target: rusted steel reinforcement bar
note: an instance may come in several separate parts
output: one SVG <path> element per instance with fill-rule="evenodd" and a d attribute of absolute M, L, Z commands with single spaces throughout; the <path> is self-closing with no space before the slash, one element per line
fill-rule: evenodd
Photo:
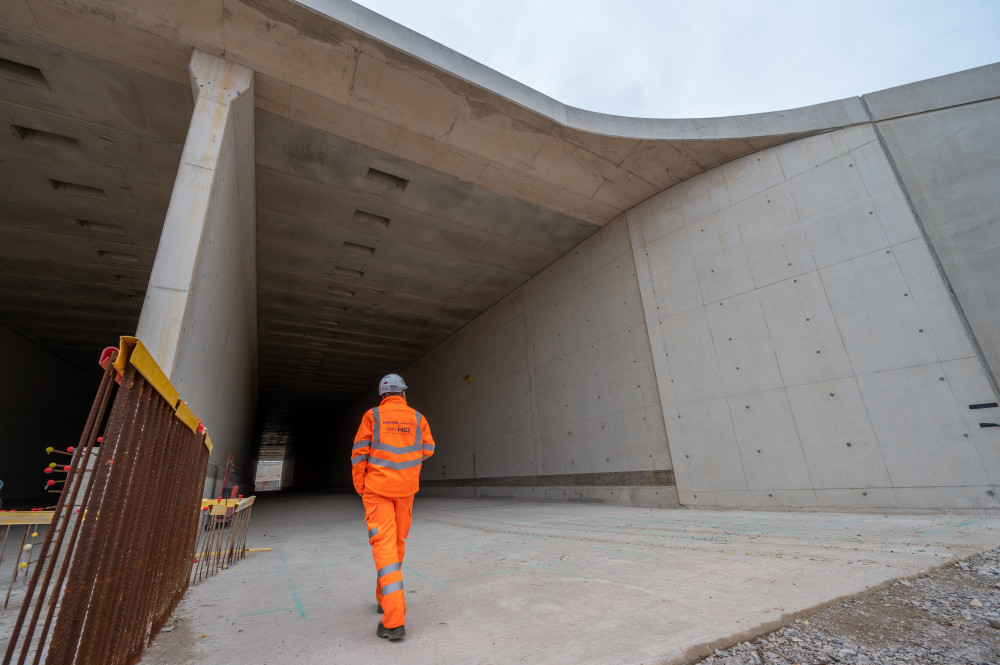
<path fill-rule="evenodd" d="M 43 542 L 40 563 L 36 567 L 24 599 L 4 657 L 3 665 L 8 665 L 14 655 L 25 620 L 30 611 L 31 617 L 26 634 L 21 641 L 22 649 L 17 662 L 22 665 L 30 653 L 34 652 L 35 658 L 33 662 L 39 663 L 56 607 L 56 602 L 49 603 L 49 609 L 36 648 L 32 643 L 32 637 L 42 609 L 50 592 L 49 586 L 57 564 L 61 561 L 52 594 L 57 597 L 61 592 L 78 533 L 79 519 L 73 519 L 82 484 L 81 461 L 88 458 L 107 407 L 114 386 L 113 373 L 106 369 L 90 412 L 77 449 L 84 448 L 84 453 L 75 452 L 63 491 L 60 495 L 52 520 Z M 68 543 L 65 538 L 69 526 L 73 526 Z"/>
<path fill-rule="evenodd" d="M 207 436 L 138 340 L 123 338 L 118 358 L 107 368 L 73 459 L 2 663 L 62 665 L 136 664 L 187 589 L 197 537 L 198 509 L 211 447 Z"/>
<path fill-rule="evenodd" d="M 250 498 L 203 500 L 201 515 L 201 537 L 191 578 L 192 583 L 196 583 L 244 558 L 247 552 L 246 543 L 248 529 L 255 496 Z"/>

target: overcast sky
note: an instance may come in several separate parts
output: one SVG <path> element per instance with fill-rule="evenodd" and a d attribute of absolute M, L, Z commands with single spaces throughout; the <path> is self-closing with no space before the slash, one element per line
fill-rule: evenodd
<path fill-rule="evenodd" d="M 712 117 L 788 109 L 853 96 L 1000 61 L 1000 0 L 700 0 L 355 0 L 365 6 L 563 103 L 599 112 L 642 117 Z"/>

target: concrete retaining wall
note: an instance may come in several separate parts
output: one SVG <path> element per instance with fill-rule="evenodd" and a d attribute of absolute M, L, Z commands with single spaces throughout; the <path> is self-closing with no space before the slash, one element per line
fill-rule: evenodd
<path fill-rule="evenodd" d="M 738 159 L 662 192 L 627 213 L 627 228 L 619 218 L 406 371 L 414 403 L 428 414 L 441 447 L 423 474 L 427 493 L 667 504 L 674 492 L 628 481 L 631 472 L 674 483 L 680 504 L 709 506 L 898 509 L 998 508 L 1000 430 L 979 428 L 979 421 L 995 421 L 996 409 L 972 411 L 968 405 L 996 400 L 988 368 L 998 363 L 998 164 L 998 73 L 996 67 L 866 97 L 878 125 L 867 123 L 803 139 Z"/>
<path fill-rule="evenodd" d="M 625 220 L 618 218 L 405 371 L 411 404 L 426 414 L 440 448 L 422 472 L 422 493 L 441 496 L 499 496 L 540 500 L 547 499 L 664 505 L 676 503 L 672 470 Z"/>
<path fill-rule="evenodd" d="M 628 215 L 681 503 L 699 505 L 799 507 L 934 508 L 997 507 L 993 484 L 1000 473 L 1000 450 L 993 430 L 981 430 L 968 406 L 992 396 L 986 376 L 871 125 L 862 125 L 769 149 L 735 161 L 664 192 L 630 211 Z"/>
<path fill-rule="evenodd" d="M 905 188 L 932 244 L 991 371 L 995 385 L 1000 373 L 1000 199 L 1000 63 L 936 79 L 864 96 L 898 170 Z"/>

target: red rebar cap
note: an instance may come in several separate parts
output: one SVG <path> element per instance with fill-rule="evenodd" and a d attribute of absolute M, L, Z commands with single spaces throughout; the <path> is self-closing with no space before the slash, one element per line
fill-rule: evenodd
<path fill-rule="evenodd" d="M 102 368 L 107 369 L 108 365 L 114 361 L 114 357 L 118 351 L 118 347 L 106 347 L 102 352 L 100 357 L 99 364 Z"/>

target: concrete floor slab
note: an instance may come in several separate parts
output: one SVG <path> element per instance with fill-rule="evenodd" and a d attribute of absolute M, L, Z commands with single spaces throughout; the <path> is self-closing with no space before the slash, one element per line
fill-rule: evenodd
<path fill-rule="evenodd" d="M 271 547 L 271 552 L 251 553 L 243 562 L 190 589 L 176 611 L 171 632 L 161 633 L 142 661 L 142 665 L 332 663 L 383 663 L 387 658 L 410 665 L 501 663 L 677 663 L 733 643 L 830 602 L 1000 545 L 1000 517 L 983 515 L 908 515 L 652 509 L 586 504 L 527 503 L 502 500 L 417 498 L 404 568 L 407 605 L 407 639 L 389 644 L 373 635 L 378 620 L 373 595 L 374 571 L 359 499 L 350 496 L 292 495 L 261 497 L 252 517 L 248 547 Z"/>

